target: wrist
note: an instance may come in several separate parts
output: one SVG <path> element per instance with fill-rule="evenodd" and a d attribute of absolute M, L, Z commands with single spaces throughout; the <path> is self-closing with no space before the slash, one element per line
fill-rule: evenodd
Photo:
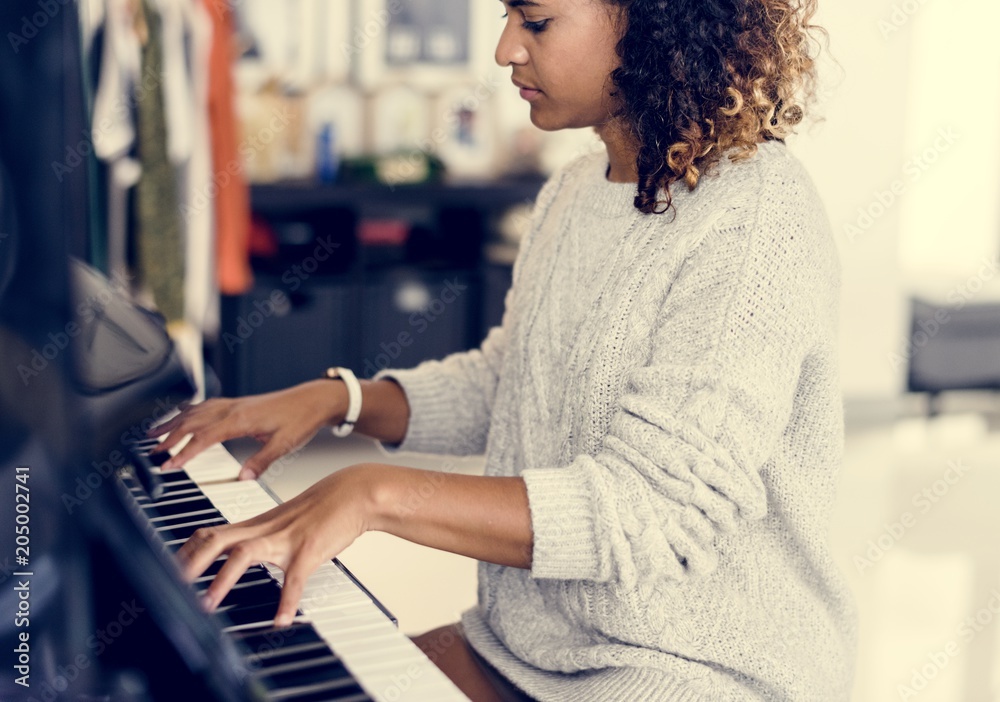
<path fill-rule="evenodd" d="M 318 379 L 305 382 L 301 386 L 310 398 L 310 403 L 315 408 L 316 416 L 322 420 L 323 425 L 332 426 L 340 424 L 346 415 L 348 404 L 348 395 L 346 384 L 341 380 Z"/>
<path fill-rule="evenodd" d="M 389 531 L 390 521 L 397 516 L 394 512 L 398 511 L 397 488 L 403 477 L 401 467 L 377 463 L 365 463 L 347 467 L 341 471 L 348 471 L 349 479 L 354 482 L 354 486 L 359 499 L 364 527 L 364 531 Z"/>

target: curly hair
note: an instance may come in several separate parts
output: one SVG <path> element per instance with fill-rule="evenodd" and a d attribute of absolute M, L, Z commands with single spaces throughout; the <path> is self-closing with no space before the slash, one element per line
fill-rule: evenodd
<path fill-rule="evenodd" d="M 738 148 L 730 160 L 741 161 L 755 155 L 760 140 L 783 140 L 804 119 L 806 105 L 816 100 L 816 58 L 810 54 L 812 29 L 827 34 L 824 28 L 809 23 L 816 11 L 816 0 L 604 0 L 617 8 L 622 34 L 616 48 L 621 64 L 611 74 L 618 111 L 627 136 L 637 148 L 638 191 L 634 207 L 645 213 L 661 213 L 673 207 L 670 186 L 681 179 L 693 191 L 704 172 L 708 174 L 730 148 Z M 657 200 L 659 189 L 665 190 L 667 200 Z"/>

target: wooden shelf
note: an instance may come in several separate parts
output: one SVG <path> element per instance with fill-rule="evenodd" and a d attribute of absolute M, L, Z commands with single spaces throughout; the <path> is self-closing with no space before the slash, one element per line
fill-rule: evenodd
<path fill-rule="evenodd" d="M 379 210 L 386 208 L 421 206 L 435 209 L 466 208 L 495 211 L 520 203 L 532 204 L 545 179 L 540 176 L 532 178 L 466 182 L 432 183 L 392 186 L 372 184 L 326 184 L 313 181 L 286 181 L 270 184 L 251 185 L 251 204 L 254 211 L 263 215 L 287 215 L 297 211 L 336 208 Z"/>

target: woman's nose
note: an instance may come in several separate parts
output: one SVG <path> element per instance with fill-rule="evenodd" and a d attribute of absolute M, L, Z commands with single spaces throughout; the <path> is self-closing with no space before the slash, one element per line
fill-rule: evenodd
<path fill-rule="evenodd" d="M 516 24 L 512 22 L 508 21 L 502 33 L 497 45 L 495 53 L 495 60 L 499 66 L 504 67 L 511 65 L 523 65 L 527 62 L 528 56 L 527 50 L 517 37 Z"/>

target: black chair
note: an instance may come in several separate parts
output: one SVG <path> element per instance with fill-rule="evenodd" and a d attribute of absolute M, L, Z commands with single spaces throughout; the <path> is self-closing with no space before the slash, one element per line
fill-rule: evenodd
<path fill-rule="evenodd" d="M 1000 390 L 1000 303 L 984 303 L 963 305 L 939 305 L 917 298 L 911 298 L 911 318 L 908 354 L 907 391 L 929 394 L 929 416 L 936 416 L 940 410 L 940 396 L 943 392 L 958 390 Z"/>

